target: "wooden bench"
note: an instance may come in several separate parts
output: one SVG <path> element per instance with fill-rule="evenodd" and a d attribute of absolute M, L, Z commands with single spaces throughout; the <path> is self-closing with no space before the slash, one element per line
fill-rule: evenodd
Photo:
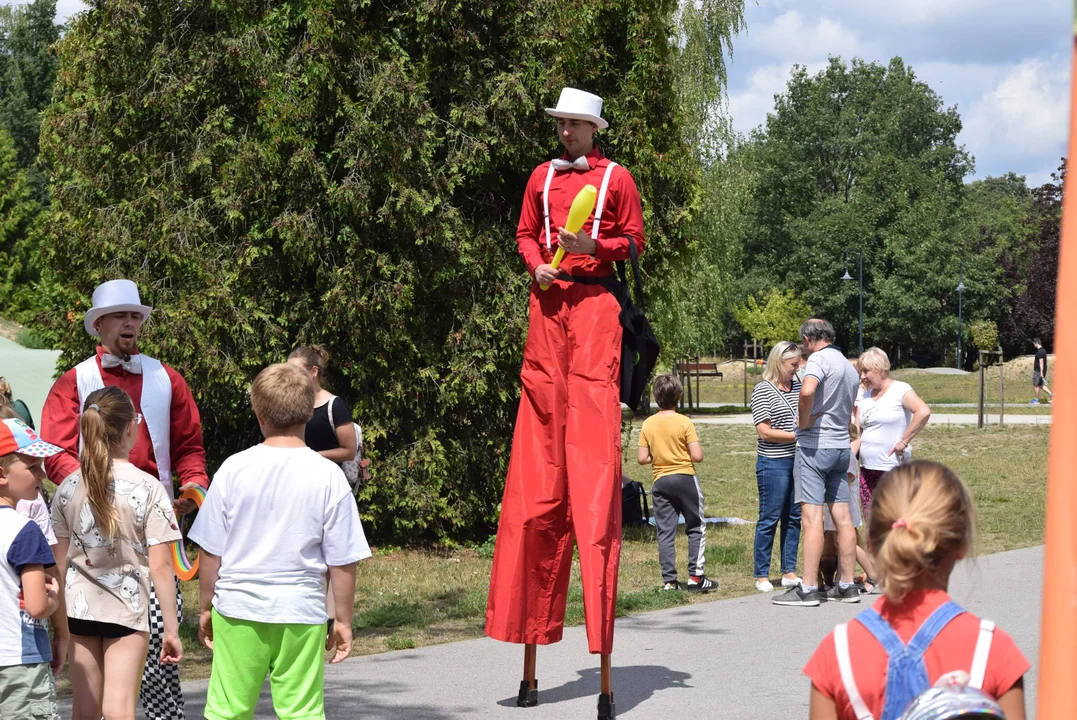
<path fill-rule="evenodd" d="M 676 374 L 688 376 L 693 374 L 703 377 L 716 377 L 720 379 L 724 379 L 723 373 L 718 370 L 718 364 L 713 362 L 705 363 L 686 362 L 676 364 L 675 369 Z"/>

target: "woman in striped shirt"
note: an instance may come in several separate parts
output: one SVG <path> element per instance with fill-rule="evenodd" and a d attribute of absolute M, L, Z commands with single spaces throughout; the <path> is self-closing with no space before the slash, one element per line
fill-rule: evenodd
<path fill-rule="evenodd" d="M 781 340 L 771 349 L 763 374 L 763 381 L 756 385 L 751 398 L 753 419 L 759 438 L 756 471 L 759 494 L 759 515 L 754 542 L 755 588 L 763 593 L 774 590 L 769 578 L 770 562 L 776 530 L 780 528 L 782 587 L 797 586 L 796 564 L 800 533 L 801 513 L 799 505 L 794 502 L 793 467 L 795 454 L 798 401 L 801 382 L 796 376 L 803 355 L 797 343 Z"/>

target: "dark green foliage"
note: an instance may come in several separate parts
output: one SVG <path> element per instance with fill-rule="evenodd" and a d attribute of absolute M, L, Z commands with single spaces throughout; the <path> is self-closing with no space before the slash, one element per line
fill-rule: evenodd
<path fill-rule="evenodd" d="M 1005 266 L 1005 283 L 1013 289 L 1016 296 L 1012 305 L 1006 309 L 999 323 L 1004 352 L 1009 356 L 1031 352 L 1031 338 L 1040 337 L 1048 351 L 1053 351 L 1056 302 L 1056 284 L 1060 244 L 1062 200 L 1066 175 L 1066 162 L 1064 158 L 1058 171 L 1052 174 L 1052 181 L 1032 190 L 1028 210 L 1028 234 L 1022 245 L 1023 254 L 1009 259 Z"/>
<path fill-rule="evenodd" d="M 759 170 L 756 208 L 745 249 L 746 263 L 752 263 L 741 291 L 749 293 L 776 287 L 797 289 L 816 313 L 833 321 L 843 345 L 856 347 L 857 283 L 842 283 L 845 247 L 864 249 L 865 344 L 938 345 L 940 326 L 921 322 L 947 313 L 950 263 L 956 280 L 958 246 L 953 242 L 963 178 L 971 170 L 971 160 L 955 140 L 962 126 L 955 108 L 944 109 L 941 99 L 896 57 L 887 67 L 854 59 L 850 66 L 834 57 L 827 68 L 813 77 L 798 67 L 750 151 Z M 847 268 L 857 277 L 855 252 Z"/>
<path fill-rule="evenodd" d="M 321 342 L 333 353 L 330 387 L 352 403 L 373 457 L 373 481 L 362 489 L 360 505 L 372 536 L 398 542 L 486 538 L 496 520 L 516 406 L 528 278 L 515 250 L 514 233 L 523 185 L 534 166 L 557 152 L 552 120 L 543 113 L 566 83 L 602 94 L 612 127 L 601 141 L 608 154 L 632 170 L 643 194 L 649 244 L 643 263 L 653 274 L 680 244 L 696 177 L 674 93 L 672 0 L 581 2 L 563 0 L 375 3 L 353 0 L 115 1 L 96 3 L 58 44 L 58 86 L 42 135 L 43 152 L 54 171 L 54 201 L 43 246 L 50 311 L 42 315 L 68 366 L 91 350 L 79 319 L 95 284 L 121 275 L 135 279 L 156 311 L 144 334 L 144 349 L 183 371 L 201 408 L 211 465 L 259 437 L 243 391 L 258 370 L 300 344 Z"/>
<path fill-rule="evenodd" d="M 29 278 L 36 276 L 34 244 L 30 238 L 32 229 L 41 207 L 34 198 L 27 171 L 18 167 L 15 148 L 6 131 L 0 126 L 0 307 L 11 308 L 20 289 L 25 293 L 28 289 Z"/>
<path fill-rule="evenodd" d="M 49 51 L 50 46 L 59 39 L 61 28 L 54 23 L 56 12 L 56 0 L 35 0 L 23 6 L 6 5 L 0 8 L 0 127 L 4 128 L 14 141 L 19 165 L 24 168 L 31 166 L 37 156 L 41 112 L 51 101 L 57 61 Z"/>

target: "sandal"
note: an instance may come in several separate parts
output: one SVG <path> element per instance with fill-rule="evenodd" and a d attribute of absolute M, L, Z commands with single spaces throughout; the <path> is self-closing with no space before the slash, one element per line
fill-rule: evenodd
<path fill-rule="evenodd" d="M 877 583 L 875 579 L 869 576 L 865 576 L 863 582 L 860 586 L 860 594 L 867 595 L 879 594 Z M 871 589 L 866 589 L 869 585 Z"/>

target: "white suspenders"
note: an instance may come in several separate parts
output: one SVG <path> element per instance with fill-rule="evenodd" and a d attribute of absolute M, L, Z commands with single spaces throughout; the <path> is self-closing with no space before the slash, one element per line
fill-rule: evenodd
<path fill-rule="evenodd" d="M 854 678 L 848 640 L 848 626 L 844 622 L 836 627 L 834 633 L 834 642 L 841 679 L 853 710 L 858 720 L 875 720 L 860 694 Z M 973 657 L 968 687 L 982 689 L 995 626 L 992 621 L 981 619 L 980 630 Z"/>
<path fill-rule="evenodd" d="M 597 200 L 592 228 L 591 237 L 596 239 L 599 237 L 600 221 L 603 213 L 609 182 L 613 169 L 618 163 L 609 162 L 605 171 Z M 553 163 L 551 161 L 546 177 L 542 196 L 545 227 L 546 244 L 547 250 L 551 250 L 551 227 L 548 195 L 554 171 Z"/>

